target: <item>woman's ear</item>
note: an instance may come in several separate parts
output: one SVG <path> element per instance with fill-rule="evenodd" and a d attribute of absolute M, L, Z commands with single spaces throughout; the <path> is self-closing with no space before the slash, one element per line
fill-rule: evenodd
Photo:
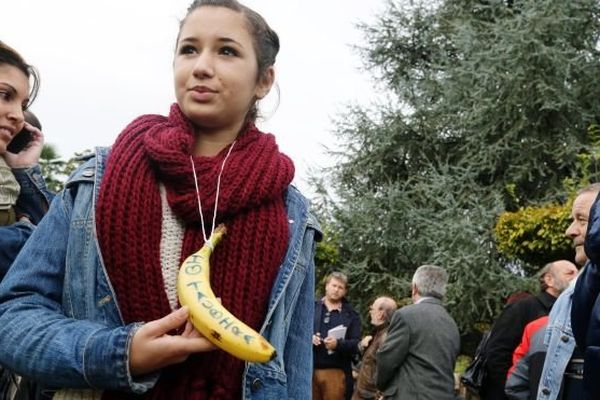
<path fill-rule="evenodd" d="M 257 84 L 255 94 L 257 99 L 261 99 L 265 97 L 269 92 L 274 83 L 275 78 L 275 74 L 274 67 L 270 65 L 261 76 Z"/>

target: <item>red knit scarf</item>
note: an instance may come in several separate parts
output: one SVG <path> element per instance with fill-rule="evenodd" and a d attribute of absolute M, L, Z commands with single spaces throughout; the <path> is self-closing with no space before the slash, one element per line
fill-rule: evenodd
<path fill-rule="evenodd" d="M 111 151 L 101 186 L 96 212 L 97 233 L 103 258 L 125 323 L 160 319 L 171 312 L 165 290 L 160 261 L 160 249 L 162 218 L 159 182 L 166 186 L 168 203 L 176 215 L 186 224 L 180 263 L 204 244 L 192 168 L 189 156 L 195 143 L 194 128 L 175 103 L 168 116 L 146 115 L 135 120 L 121 133 Z M 259 329 L 265 317 L 270 291 L 287 248 L 289 232 L 283 195 L 294 174 L 293 162 L 279 151 L 273 135 L 262 133 L 250 124 L 237 141 L 223 171 L 218 204 L 217 223 L 225 223 L 228 232 L 211 257 L 211 286 L 224 306 L 254 329 Z M 240 399 L 244 363 L 222 351 L 192 355 L 186 362 L 164 369 L 155 388 L 145 395 L 144 399 Z M 194 157 L 206 228 L 210 232 L 218 175 L 228 147 L 215 157 Z M 122 393 L 106 392 L 104 399 L 126 399 L 135 397 Z"/>

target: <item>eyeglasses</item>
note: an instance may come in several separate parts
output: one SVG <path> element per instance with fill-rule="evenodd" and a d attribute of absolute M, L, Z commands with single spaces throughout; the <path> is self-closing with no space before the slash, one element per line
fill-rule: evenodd
<path fill-rule="evenodd" d="M 327 311 L 325 314 L 325 316 L 323 320 L 324 324 L 328 324 L 330 320 L 330 311 Z"/>

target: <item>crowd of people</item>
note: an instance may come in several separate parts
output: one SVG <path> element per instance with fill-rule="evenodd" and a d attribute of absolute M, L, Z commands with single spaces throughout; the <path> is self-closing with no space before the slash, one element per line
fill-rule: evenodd
<path fill-rule="evenodd" d="M 576 265 L 566 260 L 555 261 L 542 268 L 539 275 L 540 291 L 537 295 L 526 296 L 508 305 L 492 325 L 485 352 L 486 362 L 484 379 L 478 397 L 483 400 L 503 399 L 520 400 L 590 400 L 600 398 L 598 384 L 593 378 L 597 363 L 594 344 L 595 339 L 594 304 L 598 295 L 598 285 L 600 281 L 596 275 L 595 259 L 587 255 L 596 253 L 600 249 L 597 235 L 600 221 L 596 218 L 597 198 L 600 191 L 600 184 L 594 183 L 580 190 L 573 201 L 571 217 L 572 221 L 565 233 L 573 242 Z"/>
<path fill-rule="evenodd" d="M 143 115 L 130 122 L 110 148 L 98 148 L 67 180 L 64 190 L 57 194 L 48 192 L 39 163 L 44 141 L 42 126 L 30 109 L 39 89 L 39 74 L 15 49 L 0 41 L 0 399 L 286 399 L 305 400 L 457 399 L 455 365 L 461 347 L 458 326 L 442 304 L 449 278 L 443 267 L 422 264 L 413 274 L 410 305 L 399 307 L 394 297 L 381 293 L 369 306 L 370 332 L 363 336 L 360 317 L 346 297 L 349 281 L 341 271 L 327 275 L 322 298 L 315 300 L 315 250 L 322 233 L 306 199 L 292 184 L 294 163 L 279 150 L 274 135 L 261 132 L 256 126 L 257 104 L 273 88 L 279 39 L 261 15 L 235 0 L 194 0 L 180 24 L 173 61 L 173 76 L 176 99 L 167 116 Z M 574 241 L 576 265 L 561 259 L 544 266 L 539 273 L 540 292 L 510 303 L 493 324 L 486 345 L 485 377 L 479 395 L 481 399 L 600 399 L 600 381 L 594 379 L 600 367 L 600 268 L 600 205 L 595 202 L 600 184 L 593 184 L 579 192 L 573 204 L 572 224 L 565 233 Z M 211 258 L 211 286 L 225 308 L 265 337 L 275 347 L 275 357 L 267 363 L 247 363 L 222 351 L 194 328 L 189 319 L 189 308 L 178 303 L 176 285 L 178 268 L 187 257 L 203 246 L 219 224 L 225 224 L 227 233 Z"/>
<path fill-rule="evenodd" d="M 345 297 L 348 283 L 346 275 L 336 271 L 327 276 L 325 283 L 325 295 L 315 302 L 313 345 L 313 365 L 312 400 L 359 399 L 456 399 L 455 388 L 454 368 L 460 347 L 460 336 L 455 322 L 442 305 L 448 279 L 445 269 L 432 265 L 423 265 L 415 271 L 412 282 L 412 304 L 399 309 L 396 301 L 390 296 L 378 296 L 368 309 L 373 332 L 361 338 L 360 318 Z M 358 369 L 353 375 L 353 363 L 358 360 Z M 339 334 L 339 327 L 344 327 L 343 332 Z"/>
<path fill-rule="evenodd" d="M 361 338 L 359 317 L 345 297 L 348 283 L 346 275 L 335 271 L 327 276 L 325 283 L 325 295 L 315 302 L 313 345 L 314 366 L 312 392 L 312 400 L 361 399 L 456 399 L 454 368 L 460 348 L 460 337 L 457 325 L 442 304 L 449 276 L 443 268 L 433 265 L 422 265 L 415 271 L 412 281 L 412 304 L 399 308 L 397 302 L 391 297 L 383 295 L 376 298 L 368 308 L 372 333 Z M 341 336 L 336 334 L 336 328 L 342 326 L 346 328 Z M 353 375 L 353 362 L 358 363 L 357 370 Z"/>

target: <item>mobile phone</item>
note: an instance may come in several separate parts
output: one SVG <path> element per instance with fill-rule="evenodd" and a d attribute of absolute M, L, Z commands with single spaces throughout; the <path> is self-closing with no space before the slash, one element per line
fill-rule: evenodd
<path fill-rule="evenodd" d="M 33 138 L 32 132 L 24 128 L 11 140 L 6 149 L 9 152 L 14 153 L 18 153 L 24 149 L 31 141 Z"/>

